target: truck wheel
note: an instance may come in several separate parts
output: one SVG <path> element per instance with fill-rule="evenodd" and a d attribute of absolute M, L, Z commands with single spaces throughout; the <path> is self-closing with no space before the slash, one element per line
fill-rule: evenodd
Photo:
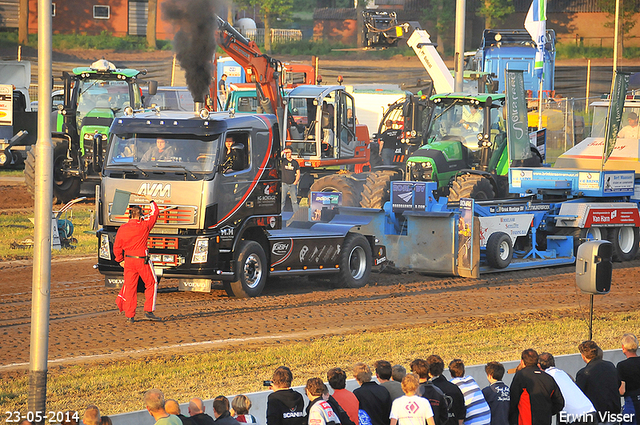
<path fill-rule="evenodd" d="M 574 240 L 574 255 L 577 254 L 577 250 L 580 244 L 588 240 L 602 240 L 607 239 L 608 233 L 606 229 L 597 227 L 592 227 L 590 228 L 560 228 L 557 233 L 560 235 L 564 235 L 573 236 Z"/>
<path fill-rule="evenodd" d="M 613 260 L 621 262 L 624 261 L 629 261 L 634 259 L 638 253 L 639 247 L 639 231 L 638 227 L 627 227 L 625 226 L 611 229 L 607 238 L 613 245 Z"/>
<path fill-rule="evenodd" d="M 66 158 L 67 152 L 67 142 L 64 140 L 59 140 L 53 139 L 54 148 L 53 157 L 54 157 L 53 176 L 53 203 L 65 203 L 78 197 L 81 187 L 81 183 L 80 178 L 64 176 L 62 171 L 63 163 Z M 35 171 L 36 167 L 35 144 L 28 153 L 25 165 L 25 183 L 30 193 L 35 197 Z"/>
<path fill-rule="evenodd" d="M 354 207 L 360 205 L 360 192 L 355 189 L 355 181 L 352 179 L 343 175 L 334 174 L 322 177 L 318 179 L 311 185 L 310 192 L 342 192 L 342 206 Z"/>
<path fill-rule="evenodd" d="M 453 181 L 448 198 L 449 202 L 458 202 L 462 198 L 471 198 L 477 200 L 490 200 L 495 198 L 494 188 L 489 179 L 477 174 L 464 174 L 459 176 Z"/>
<path fill-rule="evenodd" d="M 342 246 L 339 263 L 341 279 L 346 287 L 353 288 L 359 288 L 364 286 L 368 281 L 371 272 L 372 262 L 373 262 L 370 244 L 365 237 L 359 234 L 349 233 L 345 238 Z"/>
<path fill-rule="evenodd" d="M 360 202 L 360 206 L 364 208 L 369 208 L 382 209 L 385 203 L 390 200 L 390 196 L 391 182 L 402 178 L 402 173 L 398 170 L 379 170 L 369 174 L 364 185 Z"/>
<path fill-rule="evenodd" d="M 248 240 L 244 240 L 239 243 L 236 259 L 236 270 L 237 281 L 229 282 L 225 281 L 224 284 L 225 289 L 229 296 L 240 298 L 254 297 L 260 295 L 266 283 L 268 270 L 267 262 L 263 246 L 256 242 Z"/>
<path fill-rule="evenodd" d="M 510 236 L 503 232 L 497 232 L 490 235 L 486 245 L 486 254 L 487 262 L 492 268 L 502 269 L 507 267 L 511 262 L 513 254 L 513 249 Z"/>

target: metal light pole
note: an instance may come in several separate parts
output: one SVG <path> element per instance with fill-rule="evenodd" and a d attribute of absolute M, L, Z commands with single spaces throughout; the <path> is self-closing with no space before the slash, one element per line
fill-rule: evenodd
<path fill-rule="evenodd" d="M 615 29 L 614 37 L 613 62 L 613 72 L 615 73 L 617 69 L 618 46 L 619 30 L 619 22 L 620 4 L 620 0 L 616 0 L 615 15 L 614 25 Z"/>
<path fill-rule="evenodd" d="M 466 0 L 456 0 L 456 13 L 455 36 L 455 62 L 454 66 L 455 74 L 455 92 L 463 92 L 464 59 L 465 24 L 466 14 Z"/>
<path fill-rule="evenodd" d="M 46 393 L 50 299 L 52 201 L 53 195 L 53 152 L 50 123 L 50 110 L 46 106 L 50 103 L 52 87 L 51 59 L 52 49 L 52 0 L 38 0 L 38 98 L 41 106 L 38 110 L 38 136 L 35 148 L 36 158 L 35 183 L 35 222 L 32 300 L 28 408 L 30 412 L 46 412 Z M 36 422 L 43 423 L 43 419 L 35 414 Z"/>

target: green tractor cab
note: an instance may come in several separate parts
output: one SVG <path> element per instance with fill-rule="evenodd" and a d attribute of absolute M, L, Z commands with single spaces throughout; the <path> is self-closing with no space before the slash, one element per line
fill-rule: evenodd
<path fill-rule="evenodd" d="M 79 196 L 82 182 L 99 183 L 104 156 L 106 154 L 109 129 L 114 119 L 125 114 L 125 109 L 139 110 L 143 109 L 143 99 L 138 79 L 147 72 L 133 69 L 117 69 L 114 64 L 103 59 L 95 62 L 89 67 L 75 67 L 71 73 L 64 72 L 62 78 L 64 86 L 63 101 L 53 113 L 52 122 L 53 128 L 52 139 L 54 150 L 54 202 L 67 202 Z M 35 193 L 35 153 L 32 149 L 25 163 L 25 181 L 31 193 Z M 154 95 L 158 83 L 153 81 L 149 83 L 149 94 Z"/>
<path fill-rule="evenodd" d="M 438 183 L 438 189 L 441 196 L 448 196 L 450 201 L 457 201 L 461 198 L 487 199 L 502 198 L 508 196 L 508 173 L 509 165 L 507 149 L 507 124 L 505 120 L 505 94 L 448 94 L 431 96 L 434 107 L 426 144 L 417 149 L 407 161 L 406 176 L 411 181 L 434 181 Z M 535 147 L 531 146 L 531 158 L 518 165 L 527 166 L 539 166 L 542 162 L 542 157 Z"/>

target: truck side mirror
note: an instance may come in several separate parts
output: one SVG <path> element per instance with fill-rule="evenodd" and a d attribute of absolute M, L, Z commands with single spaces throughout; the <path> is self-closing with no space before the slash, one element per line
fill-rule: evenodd
<path fill-rule="evenodd" d="M 148 92 L 149 96 L 153 96 L 153 95 L 157 94 L 158 82 L 155 80 L 150 80 L 148 84 Z"/>

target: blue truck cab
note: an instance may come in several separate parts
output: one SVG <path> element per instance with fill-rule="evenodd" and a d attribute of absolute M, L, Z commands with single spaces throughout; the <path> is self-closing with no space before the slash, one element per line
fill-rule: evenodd
<path fill-rule="evenodd" d="M 483 33 L 482 44 L 467 64 L 467 68 L 476 71 L 488 72 L 495 75 L 494 81 L 498 81 L 498 92 L 502 94 L 505 90 L 505 70 L 525 70 L 524 77 L 525 90 L 530 91 L 533 97 L 537 99 L 539 88 L 539 81 L 534 71 L 536 44 L 526 30 L 492 29 L 486 29 Z M 546 30 L 546 37 L 543 85 L 543 92 L 547 95 L 551 95 L 554 90 L 555 66 L 555 48 L 556 38 L 554 30 Z"/>

